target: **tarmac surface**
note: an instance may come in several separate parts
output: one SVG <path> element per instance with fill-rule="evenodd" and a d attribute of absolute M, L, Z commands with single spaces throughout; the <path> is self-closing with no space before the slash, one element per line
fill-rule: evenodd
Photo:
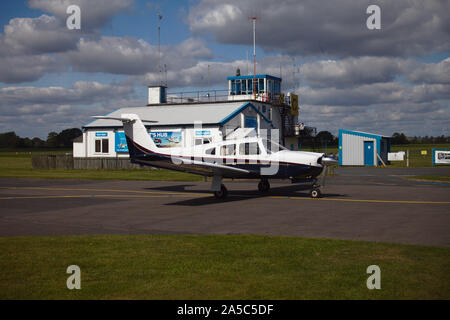
<path fill-rule="evenodd" d="M 271 180 L 271 192 L 261 195 L 257 190 L 257 180 L 240 182 L 224 181 L 230 193 L 226 200 L 216 200 L 209 191 L 210 183 L 196 182 L 120 181 L 96 180 L 52 180 L 0 178 L 0 236 L 106 234 L 252 234 L 298 236 L 316 238 L 348 239 L 425 245 L 450 246 L 450 184 L 407 180 L 396 172 L 358 168 L 340 168 L 335 170 L 340 175 L 328 178 L 322 199 L 310 199 L 309 186 Z M 448 167 L 443 170 L 422 173 L 418 170 L 400 171 L 401 175 L 448 174 Z"/>

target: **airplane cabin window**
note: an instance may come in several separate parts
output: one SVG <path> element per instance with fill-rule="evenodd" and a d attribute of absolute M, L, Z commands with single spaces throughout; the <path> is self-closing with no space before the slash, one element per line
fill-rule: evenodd
<path fill-rule="evenodd" d="M 251 143 L 244 143 L 240 144 L 239 149 L 239 153 L 242 155 L 257 155 L 261 153 L 260 150 L 259 145 L 257 142 L 253 142 Z"/>
<path fill-rule="evenodd" d="M 229 156 L 231 155 L 235 155 L 236 153 L 236 145 L 234 144 L 231 144 L 227 145 L 223 145 L 221 148 L 221 155 Z"/>

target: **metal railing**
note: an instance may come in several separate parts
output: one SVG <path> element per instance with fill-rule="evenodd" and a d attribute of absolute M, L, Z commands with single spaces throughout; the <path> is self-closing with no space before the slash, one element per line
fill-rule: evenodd
<path fill-rule="evenodd" d="M 219 102 L 233 100 L 237 100 L 242 97 L 242 101 L 248 99 L 250 95 L 253 100 L 253 93 L 249 92 L 238 92 L 238 93 L 224 89 L 215 90 L 188 91 L 186 92 L 174 92 L 168 93 L 166 98 L 167 102 L 173 104 L 189 103 L 210 102 Z M 256 94 L 256 99 L 263 102 L 276 103 L 280 103 L 280 94 L 267 94 L 261 91 Z M 281 103 L 288 103 L 286 96 Z"/>
<path fill-rule="evenodd" d="M 167 103 L 189 103 L 208 102 L 228 101 L 229 92 L 228 90 L 205 90 L 201 91 L 180 92 L 170 93 L 167 94 Z"/>

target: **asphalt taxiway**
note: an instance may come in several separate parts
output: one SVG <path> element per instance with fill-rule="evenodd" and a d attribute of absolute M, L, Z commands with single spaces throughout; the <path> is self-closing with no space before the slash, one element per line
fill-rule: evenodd
<path fill-rule="evenodd" d="M 209 191 L 209 183 L 193 182 L 53 180 L 0 178 L 0 236 L 47 235 L 116 234 L 254 234 L 296 236 L 320 238 L 348 239 L 428 245 L 450 246 L 450 184 L 410 181 L 394 174 L 353 174 L 354 170 L 343 171 L 337 176 L 328 178 L 322 199 L 310 199 L 308 192 L 309 186 L 293 185 L 288 182 L 273 181 L 270 193 L 260 194 L 257 190 L 257 181 L 225 182 L 230 196 L 225 200 L 217 201 Z"/>

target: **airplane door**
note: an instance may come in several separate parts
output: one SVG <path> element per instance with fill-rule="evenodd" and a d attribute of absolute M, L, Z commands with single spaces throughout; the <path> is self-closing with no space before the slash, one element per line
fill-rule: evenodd
<path fill-rule="evenodd" d="M 372 141 L 364 141 L 364 165 L 367 166 L 373 166 L 374 164 L 374 142 Z"/>

